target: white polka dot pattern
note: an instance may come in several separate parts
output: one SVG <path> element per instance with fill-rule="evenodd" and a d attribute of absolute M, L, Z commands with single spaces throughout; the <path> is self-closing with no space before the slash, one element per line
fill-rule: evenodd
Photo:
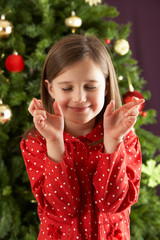
<path fill-rule="evenodd" d="M 47 151 L 45 138 L 44 140 L 37 131 L 35 136 L 29 135 L 28 139 L 21 141 L 21 148 L 26 167 L 31 184 L 31 187 L 38 204 L 38 212 L 41 225 L 38 240 L 60 239 L 64 240 L 68 239 L 70 240 L 77 239 L 82 240 L 87 239 L 94 240 L 111 239 L 130 240 L 130 232 L 129 219 L 130 207 L 136 202 L 138 198 L 141 174 L 141 155 L 139 142 L 137 137 L 134 132 L 130 131 L 115 153 L 107 154 L 103 154 L 103 144 L 101 140 L 103 135 L 102 123 L 100 122 L 92 132 L 86 136 L 82 136 L 75 138 L 64 132 L 65 148 L 65 156 L 60 164 L 58 164 L 48 158 L 46 154 Z"/>

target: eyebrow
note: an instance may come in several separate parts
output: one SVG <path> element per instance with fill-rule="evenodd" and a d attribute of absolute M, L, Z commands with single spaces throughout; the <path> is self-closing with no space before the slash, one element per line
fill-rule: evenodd
<path fill-rule="evenodd" d="M 65 81 L 57 83 L 60 85 L 63 84 L 70 84 L 74 82 L 71 81 Z M 99 81 L 96 80 L 86 80 L 85 82 L 95 83 Z"/>

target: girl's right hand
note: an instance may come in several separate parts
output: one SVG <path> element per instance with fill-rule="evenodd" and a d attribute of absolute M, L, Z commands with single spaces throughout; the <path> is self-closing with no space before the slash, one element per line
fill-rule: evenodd
<path fill-rule="evenodd" d="M 41 100 L 37 100 L 35 97 L 31 102 L 28 109 L 29 111 L 33 117 L 33 121 L 35 125 L 36 128 L 43 137 L 49 142 L 57 142 L 63 139 L 64 123 L 64 119 L 62 111 L 58 103 L 56 102 L 53 103 L 53 107 L 54 111 L 55 114 L 51 114 L 47 112 L 44 108 L 41 103 Z"/>

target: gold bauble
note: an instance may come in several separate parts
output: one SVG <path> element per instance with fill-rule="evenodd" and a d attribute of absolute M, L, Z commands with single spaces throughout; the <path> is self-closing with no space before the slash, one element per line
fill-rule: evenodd
<path fill-rule="evenodd" d="M 123 56 L 123 55 L 127 54 L 130 48 L 129 45 L 128 41 L 124 39 L 121 39 L 117 40 L 114 44 L 114 49 L 117 54 L 118 52 L 118 54 Z"/>
<path fill-rule="evenodd" d="M 102 0 L 85 0 L 85 2 L 88 2 L 90 6 L 97 5 L 98 3 L 102 3 Z"/>
<path fill-rule="evenodd" d="M 10 33 L 11 35 L 12 29 L 12 25 L 9 21 L 5 20 L 5 16 L 3 15 L 2 14 L 0 21 L 0 37 L 7 37 Z"/>
<path fill-rule="evenodd" d="M 12 114 L 10 107 L 7 105 L 3 104 L 1 100 L 0 101 L 0 124 L 3 124 L 11 120 Z"/>
<path fill-rule="evenodd" d="M 72 10 L 71 15 L 70 17 L 65 19 L 65 24 L 67 27 L 71 27 L 72 29 L 72 33 L 75 33 L 75 29 L 81 26 L 82 24 L 82 19 L 81 18 L 76 16 L 74 10 L 73 12 Z"/>

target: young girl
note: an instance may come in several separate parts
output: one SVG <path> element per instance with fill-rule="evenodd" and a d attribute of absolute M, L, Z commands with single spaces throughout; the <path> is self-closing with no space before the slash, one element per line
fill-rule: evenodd
<path fill-rule="evenodd" d="M 134 125 L 139 112 L 138 107 L 144 100 L 133 99 L 133 101 L 122 106 L 115 73 L 111 60 L 104 46 L 97 38 L 89 36 L 72 35 L 63 38 L 51 48 L 44 64 L 41 87 L 41 100 L 33 99 L 29 107 L 29 111 L 32 115 L 35 128 L 30 131 L 21 142 L 21 148 L 31 185 L 33 193 L 38 203 L 38 212 L 41 224 L 38 240 L 58 239 L 81 240 L 87 239 L 94 240 L 130 240 L 129 216 L 132 205 L 137 202 L 139 191 L 141 171 L 141 154 L 139 141 L 133 130 Z"/>

